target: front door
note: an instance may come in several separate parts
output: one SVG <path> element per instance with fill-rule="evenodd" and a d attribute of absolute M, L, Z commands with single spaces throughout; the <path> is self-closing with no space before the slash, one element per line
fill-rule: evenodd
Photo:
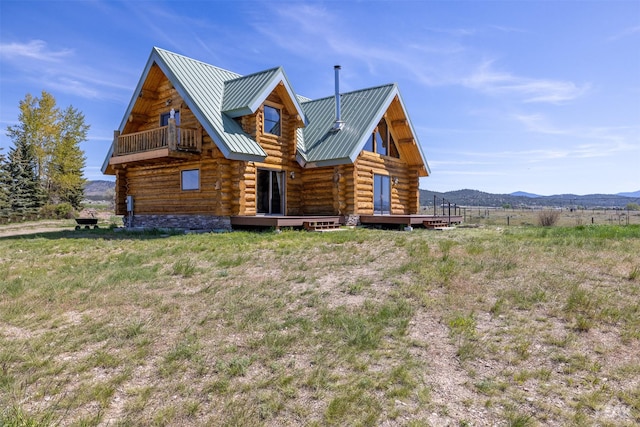
<path fill-rule="evenodd" d="M 265 169 L 257 169 L 257 212 L 264 214 L 282 215 L 284 212 L 284 173 Z"/>
<path fill-rule="evenodd" d="M 391 214 L 391 205 L 390 178 L 389 176 L 374 174 L 374 214 L 388 215 Z"/>

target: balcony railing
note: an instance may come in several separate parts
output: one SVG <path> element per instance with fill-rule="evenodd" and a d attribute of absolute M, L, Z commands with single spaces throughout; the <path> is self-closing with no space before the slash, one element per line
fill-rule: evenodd
<path fill-rule="evenodd" d="M 119 156 L 167 148 L 171 151 L 183 151 L 200 153 L 202 144 L 202 134 L 201 129 L 183 128 L 170 124 L 169 125 L 145 131 L 137 132 L 118 136 L 116 146 L 114 152 L 114 156 Z"/>

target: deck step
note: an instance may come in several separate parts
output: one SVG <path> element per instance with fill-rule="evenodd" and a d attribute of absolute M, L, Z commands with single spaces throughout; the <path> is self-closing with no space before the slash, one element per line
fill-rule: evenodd
<path fill-rule="evenodd" d="M 433 219 L 435 220 L 425 220 L 423 221 L 423 225 L 427 228 L 440 228 L 449 227 L 448 223 L 438 219 Z"/>
<path fill-rule="evenodd" d="M 302 224 L 307 231 L 324 231 L 331 230 L 340 229 L 340 224 L 333 221 L 306 221 Z"/>

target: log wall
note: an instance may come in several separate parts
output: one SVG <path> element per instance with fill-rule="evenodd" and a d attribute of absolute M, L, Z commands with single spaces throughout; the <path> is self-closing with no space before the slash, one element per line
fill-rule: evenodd
<path fill-rule="evenodd" d="M 301 193 L 303 214 L 308 215 L 333 215 L 337 214 L 334 205 L 334 193 L 335 189 L 334 176 L 334 167 L 326 168 L 314 168 L 305 170 L 302 176 L 302 191 Z"/>
<path fill-rule="evenodd" d="M 390 176 L 391 180 L 391 213 L 399 215 L 417 214 L 419 207 L 419 197 L 417 172 L 401 160 L 382 156 L 372 153 L 363 151 L 356 161 L 355 173 L 356 179 L 356 213 L 363 215 L 373 215 L 373 186 L 374 174 Z M 399 183 L 393 184 L 393 177 L 397 177 Z"/>

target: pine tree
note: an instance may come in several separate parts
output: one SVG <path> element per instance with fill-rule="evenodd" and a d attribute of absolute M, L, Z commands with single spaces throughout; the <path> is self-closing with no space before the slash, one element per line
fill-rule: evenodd
<path fill-rule="evenodd" d="M 10 176 L 8 172 L 8 165 L 5 154 L 0 152 L 0 221 L 8 219 L 11 209 L 11 205 L 9 197 L 10 194 L 9 189 L 10 180 Z M 0 147 L 0 151 L 2 150 Z"/>
<path fill-rule="evenodd" d="M 36 215 L 40 207 L 44 204 L 45 196 L 37 175 L 37 162 L 33 147 L 24 141 L 18 141 L 9 153 L 7 164 L 9 200 L 12 213 L 28 217 L 31 217 Z"/>

